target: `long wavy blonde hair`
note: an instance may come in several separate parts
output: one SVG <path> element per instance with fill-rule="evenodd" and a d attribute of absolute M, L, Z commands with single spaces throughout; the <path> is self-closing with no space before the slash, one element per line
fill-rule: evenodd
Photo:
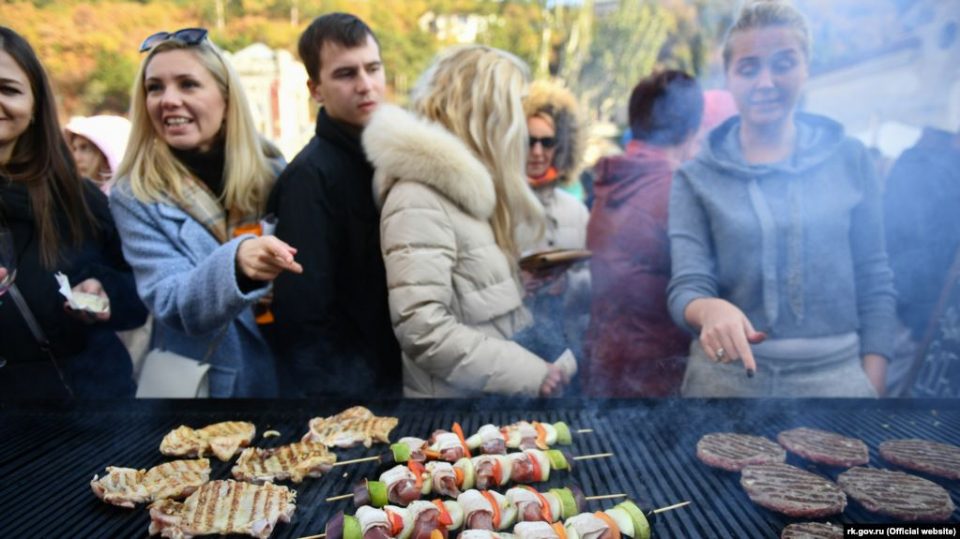
<path fill-rule="evenodd" d="M 524 222 L 536 230 L 543 230 L 543 209 L 527 186 L 525 174 L 528 134 L 522 101 L 529 79 L 529 70 L 523 61 L 510 53 L 486 46 L 473 45 L 453 48 L 441 54 L 421 77 L 412 93 L 413 108 L 417 113 L 442 125 L 462 140 L 485 166 L 493 178 L 496 195 L 495 211 L 490 221 L 498 247 L 515 259 L 519 253 L 516 235 L 516 226 Z"/>
<path fill-rule="evenodd" d="M 118 168 L 116 177 L 130 182 L 134 196 L 145 202 L 164 201 L 168 196 L 183 202 L 182 179 L 190 176 L 190 172 L 172 153 L 168 145 L 159 137 L 152 124 L 146 105 L 145 73 L 152 59 L 163 52 L 182 49 L 191 52 L 214 78 L 226 103 L 224 128 L 225 146 L 224 189 L 222 203 L 226 209 L 259 214 L 264 206 L 275 176 L 267 159 L 263 145 L 254 125 L 248 102 L 236 72 L 213 43 L 207 40 L 195 45 L 189 45 L 177 40 L 167 40 L 156 45 L 142 62 L 133 86 L 130 117 L 132 126 L 126 152 Z"/>

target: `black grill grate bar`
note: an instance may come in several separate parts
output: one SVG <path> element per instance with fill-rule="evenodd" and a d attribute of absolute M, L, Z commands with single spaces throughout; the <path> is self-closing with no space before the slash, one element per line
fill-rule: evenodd
<path fill-rule="evenodd" d="M 94 473 L 103 475 L 103 466 L 94 472 L 87 470 L 87 466 L 101 457 L 101 452 L 106 445 L 122 448 L 116 455 L 117 466 L 136 467 L 131 461 L 159 463 L 163 461 L 155 447 L 146 447 L 135 440 L 137 436 L 130 434 L 131 439 L 123 440 L 124 432 L 132 432 L 133 420 L 125 424 L 115 425 L 82 444 L 86 447 L 87 458 L 72 458 L 68 455 L 75 450 L 68 444 L 71 438 L 61 434 L 58 444 L 47 447 L 43 457 L 24 467 L 25 475 L 38 485 L 69 485 L 80 503 L 60 505 L 62 512 L 58 517 L 79 526 L 84 519 L 82 515 L 90 513 L 90 508 L 103 503 L 95 498 L 89 486 L 89 482 Z M 22 505 L 9 513 L 10 521 L 19 523 L 23 534 L 42 529 L 51 521 L 36 522 L 30 515 L 35 509 L 27 505 Z M 82 427 L 83 432 L 98 432 L 98 426 L 87 419 L 79 419 L 76 424 Z M 58 505 L 59 497 L 65 494 L 55 489 L 50 491 L 50 499 L 42 502 L 54 507 Z M 11 493 L 0 491 L 2 498 L 13 498 L 17 494 L 14 489 Z M 51 467 L 48 462 L 58 463 Z M 123 509 L 114 509 L 120 511 L 128 511 Z M 128 459 L 131 463 L 124 464 Z"/>

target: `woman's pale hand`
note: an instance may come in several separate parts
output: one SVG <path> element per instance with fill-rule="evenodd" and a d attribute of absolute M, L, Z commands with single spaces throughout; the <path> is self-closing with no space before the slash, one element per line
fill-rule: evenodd
<path fill-rule="evenodd" d="M 109 320 L 111 315 L 110 310 L 99 313 L 95 313 L 84 310 L 77 310 L 70 307 L 69 302 L 65 301 L 64 308 L 69 315 L 85 323 L 90 324 L 97 322 L 105 322 Z M 72 287 L 73 293 L 85 293 L 94 295 L 109 299 L 100 281 L 94 278 L 89 278 Z"/>
<path fill-rule="evenodd" d="M 741 359 L 749 375 L 756 372 L 756 363 L 749 344 L 762 342 L 767 336 L 763 333 L 755 330 L 749 320 L 739 308 L 728 301 L 717 298 L 700 298 L 690 302 L 684 313 L 687 321 L 701 328 L 700 343 L 708 357 L 712 360 L 725 363 Z"/>
<path fill-rule="evenodd" d="M 540 396 L 545 397 L 555 396 L 559 394 L 563 388 L 569 381 L 563 370 L 558 366 L 550 362 L 547 366 L 547 373 L 542 382 L 539 391 Z"/>
<path fill-rule="evenodd" d="M 236 256 L 236 266 L 247 277 L 256 281 L 272 281 L 283 271 L 289 271 L 295 273 L 302 273 L 303 269 L 301 265 L 295 261 L 294 256 L 297 250 L 274 236 L 262 236 L 245 240 L 239 244 Z"/>
<path fill-rule="evenodd" d="M 877 391 L 878 396 L 884 396 L 886 379 L 887 361 L 883 356 L 876 354 L 866 354 L 863 358 L 863 368 L 870 382 Z"/>

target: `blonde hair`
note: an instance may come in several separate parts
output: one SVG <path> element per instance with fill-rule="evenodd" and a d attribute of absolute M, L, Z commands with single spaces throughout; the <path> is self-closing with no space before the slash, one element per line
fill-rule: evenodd
<path fill-rule="evenodd" d="M 487 169 L 493 178 L 496 195 L 495 211 L 490 221 L 498 246 L 512 258 L 519 254 L 515 231 L 518 224 L 526 223 L 538 230 L 543 228 L 543 210 L 527 186 L 525 175 L 527 151 L 527 126 L 522 100 L 529 78 L 529 70 L 522 60 L 507 52 L 486 46 L 470 45 L 451 49 L 441 54 L 421 77 L 412 93 L 412 106 L 417 113 L 442 125 L 463 141 Z"/>
<path fill-rule="evenodd" d="M 223 206 L 229 211 L 235 209 L 245 213 L 259 213 L 264 206 L 275 176 L 267 159 L 263 145 L 254 125 L 248 102 L 237 75 L 218 48 L 208 40 L 192 46 L 174 39 L 158 43 L 142 62 L 132 90 L 130 119 L 132 125 L 126 152 L 114 176 L 129 181 L 134 195 L 143 202 L 163 201 L 169 196 L 183 202 L 182 178 L 190 176 L 190 172 L 172 153 L 168 145 L 159 137 L 152 124 L 146 104 L 145 74 L 151 60 L 158 54 L 173 50 L 185 50 L 191 52 L 213 77 L 226 103 L 224 122 L 225 153 Z"/>
<path fill-rule="evenodd" d="M 548 122 L 555 133 L 557 144 L 552 164 L 560 175 L 562 183 L 568 185 L 578 182 L 583 162 L 583 157 L 586 147 L 586 121 L 581 112 L 579 104 L 575 96 L 557 81 L 537 80 L 530 85 L 528 95 L 524 101 L 524 108 L 529 119 L 536 117 Z"/>
<path fill-rule="evenodd" d="M 756 0 L 745 5 L 741 10 L 736 20 L 728 30 L 724 42 L 722 55 L 725 69 L 728 68 L 732 55 L 732 38 L 735 34 L 754 29 L 775 26 L 786 28 L 794 32 L 805 56 L 809 61 L 812 45 L 812 39 L 806 19 L 799 11 L 788 2 L 780 0 Z"/>

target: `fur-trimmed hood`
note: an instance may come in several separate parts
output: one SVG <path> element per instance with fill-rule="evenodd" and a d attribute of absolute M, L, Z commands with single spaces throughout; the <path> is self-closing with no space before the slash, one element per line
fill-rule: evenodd
<path fill-rule="evenodd" d="M 382 206 L 391 188 L 400 181 L 415 181 L 437 189 L 472 216 L 486 221 L 492 216 L 496 201 L 494 182 L 486 168 L 461 140 L 440 125 L 420 118 L 396 106 L 381 103 L 364 130 L 362 140 L 365 153 L 375 168 L 374 181 L 374 193 L 378 208 Z"/>
<path fill-rule="evenodd" d="M 536 114 L 543 113 L 553 118 L 558 142 L 553 164 L 564 183 L 577 181 L 583 166 L 583 157 L 586 148 L 587 130 L 578 102 L 570 91 L 554 82 L 542 80 L 537 80 L 530 85 L 528 94 L 524 102 L 525 113 L 528 118 Z"/>

